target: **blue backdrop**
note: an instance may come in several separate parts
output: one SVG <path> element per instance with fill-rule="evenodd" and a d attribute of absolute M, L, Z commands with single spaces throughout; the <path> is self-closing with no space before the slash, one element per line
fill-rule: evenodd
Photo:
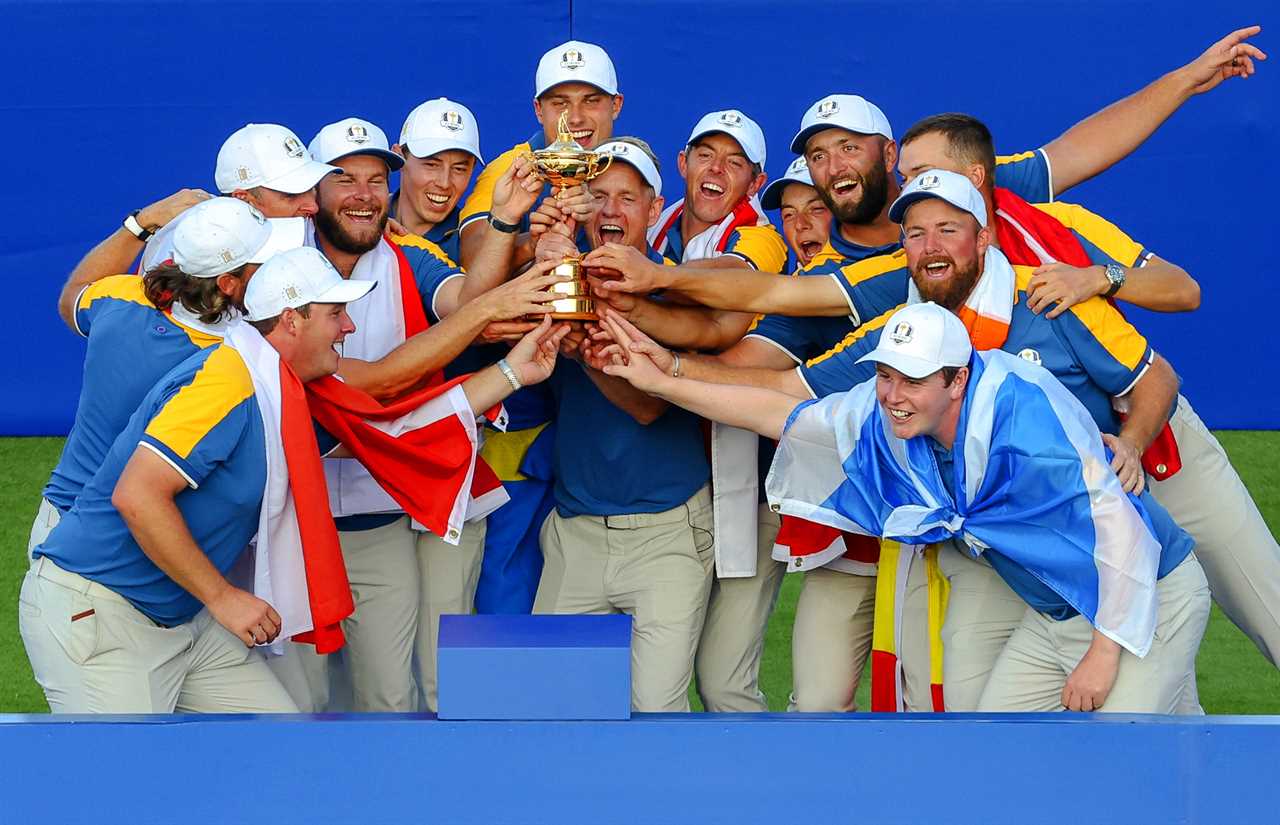
<path fill-rule="evenodd" d="M 82 343 L 56 318 L 57 291 L 78 258 L 131 210 L 187 185 L 212 189 L 213 160 L 224 137 L 247 121 L 284 122 L 307 141 L 322 124 L 353 114 L 372 119 L 394 136 L 410 107 L 442 94 L 468 104 L 479 118 L 484 153 L 493 156 L 533 133 L 532 74 L 540 53 L 570 36 L 604 44 L 615 60 L 626 103 L 616 132 L 643 135 L 661 152 L 668 181 L 676 177 L 674 158 L 695 119 L 708 110 L 737 106 L 759 121 L 770 141 L 769 171 L 778 175 L 790 159 L 786 147 L 806 106 L 830 91 L 858 92 L 881 105 L 899 134 L 920 116 L 947 110 L 969 111 L 988 121 L 1005 153 L 1039 147 L 1076 121 L 1187 61 L 1233 28 L 1276 20 L 1271 2 L 1245 0 L 1229 10 L 1194 0 L 1157 2 L 946 0 L 775 3 L 756 0 L 624 3 L 616 0 L 521 2 L 205 2 L 36 2 L 0 2 L 7 49 L 0 58 L 0 155 L 7 158 L 10 216 L 0 227 L 0 262 L 11 308 L 0 338 L 8 355 L 0 371 L 7 398 L 0 412 L 2 434 L 59 434 L 67 431 L 81 384 Z M 1276 65 L 1261 64 L 1259 74 L 1192 100 L 1128 161 L 1066 196 L 1108 216 L 1157 253 L 1186 267 L 1202 284 L 1203 308 L 1189 316 L 1130 315 L 1183 375 L 1185 391 L 1211 427 L 1280 427 L 1280 385 L 1274 365 L 1280 352 L 1270 324 L 1272 200 L 1280 188 Z M 1265 30 L 1256 43 L 1280 52 L 1280 38 Z"/>

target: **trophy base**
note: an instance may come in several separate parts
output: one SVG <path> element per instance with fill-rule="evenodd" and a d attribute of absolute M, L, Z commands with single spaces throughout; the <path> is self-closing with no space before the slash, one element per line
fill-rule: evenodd
<path fill-rule="evenodd" d="M 599 317 L 595 310 L 595 303 L 589 285 L 583 276 L 582 268 L 579 259 L 567 258 L 552 271 L 566 280 L 552 285 L 548 290 L 563 296 L 550 303 L 552 320 L 596 321 Z"/>

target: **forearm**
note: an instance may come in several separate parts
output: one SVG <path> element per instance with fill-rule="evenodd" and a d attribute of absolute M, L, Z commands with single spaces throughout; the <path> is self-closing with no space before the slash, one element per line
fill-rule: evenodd
<path fill-rule="evenodd" d="M 798 403 L 798 398 L 778 391 L 752 386 L 714 384 L 683 377 L 679 378 L 665 377 L 652 389 L 656 395 L 705 418 L 752 431 L 775 440 L 780 437 L 787 419 Z"/>
<path fill-rule="evenodd" d="M 1107 169 L 1133 152 L 1174 112 L 1193 94 L 1193 86 L 1182 69 L 1168 73 L 1137 92 L 1111 104 L 1075 125 L 1045 147 L 1052 166 L 1054 194 L 1059 194 Z"/>
<path fill-rule="evenodd" d="M 492 365 L 477 372 L 463 382 L 461 386 L 475 415 L 479 416 L 508 397 L 515 389 L 497 365 Z"/>
<path fill-rule="evenodd" d="M 203 604 L 208 605 L 231 586 L 196 543 L 173 497 L 161 491 L 130 485 L 122 479 L 113 501 L 134 537 L 145 554 L 159 569 Z"/>
<path fill-rule="evenodd" d="M 642 425 L 647 425 L 658 419 L 669 407 L 668 402 L 636 388 L 624 379 L 610 376 L 584 365 L 583 369 L 588 377 L 611 403 L 625 412 Z"/>
<path fill-rule="evenodd" d="M 501 233 L 491 227 L 487 220 L 475 220 L 461 231 L 459 242 L 459 256 L 462 267 L 469 273 L 477 266 L 484 266 L 484 259 L 490 248 L 496 244 L 510 245 L 510 255 L 506 264 L 507 271 L 513 271 L 534 258 L 534 246 L 531 236 L 523 231 L 513 236 L 507 233 Z M 514 241 L 505 239 L 514 237 Z"/>
<path fill-rule="evenodd" d="M 796 399 L 809 399 L 810 394 L 794 368 L 783 369 L 737 366 L 730 365 L 715 356 L 697 355 L 681 355 L 681 375 L 688 378 L 693 382 L 726 385 L 737 385 L 768 390 L 791 397 L 793 405 Z"/>
<path fill-rule="evenodd" d="M 74 268 L 60 293 L 58 305 L 60 315 L 66 324 L 74 330 L 75 303 L 81 291 L 87 286 L 105 277 L 126 273 L 145 244 L 122 226 L 89 251 Z"/>
<path fill-rule="evenodd" d="M 837 317 L 848 315 L 850 311 L 845 295 L 829 277 L 793 277 L 761 272 L 749 267 L 712 269 L 682 267 L 671 268 L 665 279 L 669 288 L 711 308 L 758 314 L 775 314 L 806 317 L 814 316 Z"/>
<path fill-rule="evenodd" d="M 1154 311 L 1165 312 L 1192 312 L 1200 306 L 1200 286 L 1183 268 L 1154 256 L 1144 266 L 1127 269 L 1125 284 L 1114 294 L 1116 299 Z"/>
<path fill-rule="evenodd" d="M 1166 422 L 1178 391 L 1177 377 L 1168 362 L 1156 354 L 1153 362 L 1128 394 L 1129 411 L 1118 435 L 1135 446 L 1140 453 L 1145 451 Z"/>
<path fill-rule="evenodd" d="M 674 348 L 696 350 L 720 350 L 733 345 L 742 337 L 754 316 L 749 314 L 731 313 L 706 307 L 682 305 L 641 298 L 627 315 L 628 320 L 656 340 Z"/>
<path fill-rule="evenodd" d="M 471 344 L 490 319 L 481 307 L 466 303 L 453 314 L 424 331 L 413 336 L 381 359 L 371 362 L 347 358 L 340 359 L 338 374 L 348 384 L 364 391 L 380 400 L 392 398 L 415 386 L 424 376 L 441 369 L 455 359 L 465 348 Z"/>
<path fill-rule="evenodd" d="M 461 288 L 451 306 L 441 308 L 441 314 L 446 317 L 459 307 L 505 282 L 512 271 L 514 254 L 518 245 L 518 235 L 499 232 L 486 224 L 484 234 L 471 266 L 466 269 Z"/>

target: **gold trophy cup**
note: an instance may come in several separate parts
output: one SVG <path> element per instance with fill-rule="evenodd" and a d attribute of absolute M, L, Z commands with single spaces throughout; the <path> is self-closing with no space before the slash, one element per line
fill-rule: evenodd
<path fill-rule="evenodd" d="M 573 139 L 568 129 L 568 113 L 562 113 L 557 123 L 558 139 L 546 148 L 532 152 L 532 160 L 539 175 L 559 192 L 597 177 L 611 165 L 613 155 L 598 153 L 585 149 Z M 558 320 L 598 320 L 590 289 L 583 273 L 580 254 L 566 257 L 552 272 L 566 279 L 553 285 L 550 290 L 565 297 L 551 302 L 551 318 Z"/>

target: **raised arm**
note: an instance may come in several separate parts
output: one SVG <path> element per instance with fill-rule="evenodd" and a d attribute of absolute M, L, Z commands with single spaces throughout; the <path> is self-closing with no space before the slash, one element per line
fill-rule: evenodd
<path fill-rule="evenodd" d="M 1171 115 L 1192 96 L 1212 90 L 1225 80 L 1236 77 L 1247 78 L 1255 72 L 1255 61 L 1265 60 L 1267 55 L 1246 40 L 1262 31 L 1260 26 L 1252 26 L 1234 31 L 1212 45 L 1195 60 L 1159 78 L 1139 91 L 1108 106 L 1075 125 L 1044 147 L 1052 169 L 1052 186 L 1055 194 L 1059 194 L 1107 169 L 1133 152 Z"/>
<path fill-rule="evenodd" d="M 77 298 L 85 287 L 105 277 L 126 273 L 145 245 L 133 233 L 121 226 L 87 253 L 72 271 L 60 294 L 58 304 L 59 315 L 72 330 L 77 330 L 74 321 Z M 183 189 L 140 210 L 136 219 L 144 229 L 154 232 L 190 207 L 213 196 L 201 189 Z"/>

